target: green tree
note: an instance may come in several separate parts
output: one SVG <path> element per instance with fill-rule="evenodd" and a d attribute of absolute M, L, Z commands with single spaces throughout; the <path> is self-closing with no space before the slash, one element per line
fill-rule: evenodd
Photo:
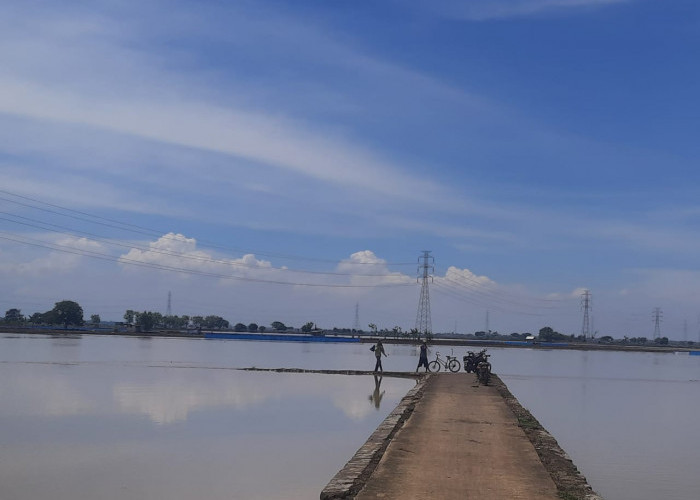
<path fill-rule="evenodd" d="M 301 327 L 301 331 L 305 333 L 310 333 L 314 328 L 314 323 L 312 322 L 308 322 Z"/>
<path fill-rule="evenodd" d="M 82 307 L 76 302 L 68 300 L 63 300 L 65 301 L 57 302 L 51 312 L 52 320 L 53 324 L 63 324 L 65 329 L 70 325 L 82 326 L 84 324 Z"/>
<path fill-rule="evenodd" d="M 248 332 L 249 332 L 253 333 L 258 331 L 258 325 L 255 323 L 250 323 L 247 328 Z"/>
<path fill-rule="evenodd" d="M 20 309 L 14 308 L 10 308 L 12 309 L 7 310 L 5 314 L 4 319 L 5 323 L 10 324 L 20 324 L 24 322 L 25 318 Z"/>
<path fill-rule="evenodd" d="M 96 326 L 99 327 L 99 326 L 101 322 L 101 318 L 99 314 L 94 314 L 92 315 L 91 316 L 91 323 Z"/>
<path fill-rule="evenodd" d="M 266 327 L 262 325 L 261 324 L 258 328 L 258 330 L 260 333 L 264 333 L 266 331 Z"/>
<path fill-rule="evenodd" d="M 287 330 L 287 326 L 283 323 L 279 321 L 275 321 L 271 323 L 271 326 L 274 330 L 279 331 L 285 331 Z"/>
<path fill-rule="evenodd" d="M 156 317 L 154 313 L 149 311 L 144 311 L 144 312 L 136 314 L 136 324 L 142 332 L 146 332 L 151 331 L 156 323 Z"/>
<path fill-rule="evenodd" d="M 247 331 L 247 327 L 246 325 L 241 323 L 237 323 L 234 327 L 234 331 L 237 332 L 245 332 Z"/>
<path fill-rule="evenodd" d="M 539 330 L 539 340 L 545 342 L 551 342 L 561 340 L 568 338 L 566 336 L 555 331 L 550 327 L 546 326 Z"/>
<path fill-rule="evenodd" d="M 367 325 L 375 336 L 377 333 L 377 325 L 373 323 L 371 323 Z"/>
<path fill-rule="evenodd" d="M 220 316 L 210 315 L 204 318 L 204 327 L 212 329 L 220 329 L 229 328 L 229 322 Z"/>
<path fill-rule="evenodd" d="M 129 325 L 131 325 L 135 324 L 136 319 L 136 315 L 137 313 L 133 310 L 128 309 L 125 313 L 123 317 L 124 321 Z"/>
<path fill-rule="evenodd" d="M 39 324 L 43 324 L 45 321 L 44 317 L 44 313 L 35 312 L 30 316 L 29 321 L 33 324 L 37 325 Z"/>

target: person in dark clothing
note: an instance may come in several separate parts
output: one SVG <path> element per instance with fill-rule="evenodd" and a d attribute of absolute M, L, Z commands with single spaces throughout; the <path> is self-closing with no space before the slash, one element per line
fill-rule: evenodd
<path fill-rule="evenodd" d="M 428 367 L 427 346 L 426 342 L 423 342 L 420 347 L 420 353 L 418 367 L 417 365 L 416 371 L 417 373 L 421 366 L 425 366 L 425 371 L 427 372 L 429 371 Z"/>
<path fill-rule="evenodd" d="M 380 339 L 376 344 L 374 352 L 376 357 L 376 362 L 374 372 L 378 371 L 383 372 L 383 369 L 381 359 L 382 354 L 387 357 L 387 355 L 383 347 L 383 343 Z"/>

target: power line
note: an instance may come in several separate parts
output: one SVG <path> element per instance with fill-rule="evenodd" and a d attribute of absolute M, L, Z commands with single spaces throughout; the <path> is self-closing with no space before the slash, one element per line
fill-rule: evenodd
<path fill-rule="evenodd" d="M 262 267 L 251 266 L 243 262 L 237 262 L 229 260 L 214 259 L 200 255 L 195 255 L 158 248 L 140 246 L 132 243 L 128 244 L 120 243 L 89 232 L 71 229 L 64 226 L 44 222 L 29 218 L 0 211 L 0 214 L 8 215 L 18 219 L 22 219 L 27 222 L 0 217 L 1 220 L 25 226 L 52 232 L 59 234 L 77 237 L 90 237 L 86 239 L 130 250 L 134 249 L 150 253 L 170 256 L 202 262 L 241 267 L 258 270 L 262 269 L 282 272 L 319 275 L 365 277 L 373 277 L 390 276 L 386 274 L 375 274 L 345 273 L 326 271 L 318 271 L 291 269 L 284 267 Z M 345 264 L 351 261 L 341 261 Z"/>
<path fill-rule="evenodd" d="M 180 273 L 234 280 L 281 285 L 336 288 L 384 288 L 406 286 L 414 286 L 410 283 L 391 283 L 367 285 L 349 284 L 326 284 L 270 280 L 210 272 L 160 264 L 150 263 L 122 257 L 115 257 L 111 255 L 85 249 L 79 249 L 59 244 L 50 244 L 26 237 L 22 240 L 15 236 L 0 236 L 1 239 L 35 247 L 49 249 L 65 253 L 83 256 L 106 261 L 117 262 L 130 265 Z M 372 277 L 385 277 L 386 275 L 375 275 Z M 0 235 L 7 234 L 0 231 Z"/>
<path fill-rule="evenodd" d="M 153 237 L 166 237 L 171 230 L 165 231 L 150 228 L 88 213 L 53 204 L 15 193 L 0 189 L 1 193 L 34 203 L 26 203 L 2 196 L 0 196 L 0 200 L 48 213 L 110 228 Z M 337 260 L 315 258 L 303 256 L 223 246 L 213 242 L 198 239 L 197 242 L 203 247 L 232 251 L 246 254 L 250 253 L 261 256 L 276 257 L 281 259 L 325 263 L 337 263 Z M 364 262 L 344 261 L 345 264 L 362 265 L 408 266 L 414 264 L 409 262 Z M 39 205 L 52 208 L 45 208 Z"/>

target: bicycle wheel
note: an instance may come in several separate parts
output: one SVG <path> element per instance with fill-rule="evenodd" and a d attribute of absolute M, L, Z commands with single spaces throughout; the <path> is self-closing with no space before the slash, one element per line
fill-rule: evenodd
<path fill-rule="evenodd" d="M 448 368 L 452 373 L 460 371 L 461 367 L 461 366 L 460 362 L 456 359 L 451 359 L 448 364 Z"/>
<path fill-rule="evenodd" d="M 440 365 L 435 359 L 428 364 L 428 368 L 430 372 L 437 373 L 440 371 Z"/>

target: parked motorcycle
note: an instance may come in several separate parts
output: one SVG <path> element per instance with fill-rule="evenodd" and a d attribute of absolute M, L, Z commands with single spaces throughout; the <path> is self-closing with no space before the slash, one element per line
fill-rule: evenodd
<path fill-rule="evenodd" d="M 486 349 L 483 349 L 477 354 L 469 350 L 467 355 L 463 357 L 464 370 L 468 373 L 476 373 L 476 370 L 479 363 L 484 360 L 484 356 L 486 356 Z"/>
<path fill-rule="evenodd" d="M 489 383 L 491 374 L 491 363 L 488 361 L 489 355 L 485 354 L 483 360 L 478 363 L 476 370 L 477 379 L 481 384 L 486 385 Z"/>

